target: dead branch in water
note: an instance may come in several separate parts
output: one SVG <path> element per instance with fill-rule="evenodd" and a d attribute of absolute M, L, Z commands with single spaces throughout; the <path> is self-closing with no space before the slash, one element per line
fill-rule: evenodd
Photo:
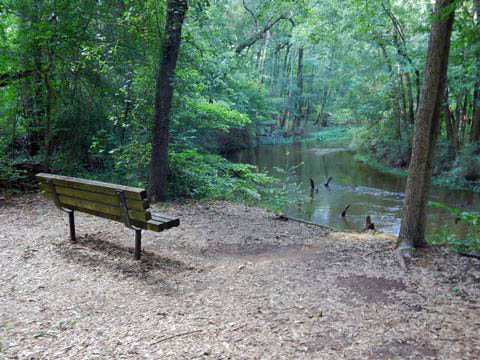
<path fill-rule="evenodd" d="M 324 184 L 325 187 L 329 187 L 329 184 L 332 179 L 332 176 L 328 177 L 328 178 Z"/>
<path fill-rule="evenodd" d="M 344 209 L 341 214 L 342 217 L 345 217 L 346 215 L 347 210 L 348 210 L 351 205 L 352 204 L 348 204 Z"/>

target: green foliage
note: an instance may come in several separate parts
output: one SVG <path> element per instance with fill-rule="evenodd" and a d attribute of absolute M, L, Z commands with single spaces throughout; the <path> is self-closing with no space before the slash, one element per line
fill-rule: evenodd
<path fill-rule="evenodd" d="M 202 102 L 196 102 L 190 105 L 190 112 L 196 116 L 190 119 L 198 129 L 220 129 L 228 132 L 229 129 L 234 126 L 239 127 L 250 123 L 250 119 L 245 115 L 235 110 L 230 109 L 230 106 L 226 103 L 221 101 L 215 102 L 200 101 Z"/>
<path fill-rule="evenodd" d="M 23 172 L 19 170 L 17 170 L 13 167 L 14 163 L 6 158 L 0 152 L 0 189 L 8 190 L 12 190 L 14 183 L 18 185 L 21 181 L 25 179 Z"/>
<path fill-rule="evenodd" d="M 400 139 L 394 134 L 390 126 L 383 129 L 376 129 L 358 128 L 354 131 L 352 143 L 352 148 L 365 158 L 371 158 L 372 162 L 394 167 L 405 167 L 408 163 L 410 158 L 411 150 L 412 128 L 407 126 L 403 135 Z"/>
<path fill-rule="evenodd" d="M 312 133 L 311 138 L 308 140 L 318 142 L 321 146 L 328 147 L 347 147 L 351 143 L 354 132 L 354 128 L 337 127 L 339 128 L 328 128 Z"/>
<path fill-rule="evenodd" d="M 454 164 L 453 168 L 449 174 L 456 178 L 463 179 L 467 181 L 474 181 L 478 182 L 480 179 L 480 144 L 465 144 L 460 151 Z"/>
<path fill-rule="evenodd" d="M 207 154 L 202 154 L 194 150 L 190 150 L 178 153 L 171 153 L 169 163 L 169 182 L 170 186 L 169 191 L 171 195 L 192 198 L 206 198 L 242 201 L 251 204 L 259 204 L 262 200 L 262 194 L 275 186 L 276 180 L 262 173 L 256 172 L 256 168 L 252 165 L 232 163 L 217 155 Z"/>
<path fill-rule="evenodd" d="M 287 175 L 278 184 L 264 184 L 256 169 L 228 163 L 213 154 L 226 153 L 259 143 L 275 144 L 302 141 L 316 141 L 326 147 L 345 147 L 350 143 L 370 165 L 406 168 L 410 157 L 412 126 L 396 112 L 402 105 L 401 95 L 408 92 L 406 76 L 410 76 L 412 97 L 419 91 L 416 80 L 417 70 L 420 81 L 428 42 L 429 10 L 427 3 L 415 1 L 340 2 L 312 0 L 248 1 L 234 0 L 192 2 L 185 24 L 176 75 L 172 82 L 175 89 L 170 117 L 171 169 L 171 196 L 227 198 L 261 202 L 264 192 L 273 191 L 278 195 L 274 207 L 296 192 Z M 59 173 L 147 187 L 151 150 L 150 146 L 155 97 L 155 83 L 164 34 L 166 0 L 129 1 L 5 0 L 0 2 L 0 75 L 4 77 L 32 70 L 32 74 L 0 86 L 0 185 L 4 187 L 23 179 L 7 156 L 24 161 L 41 161 L 44 155 L 46 110 L 46 74 L 54 94 L 51 116 L 51 167 Z M 449 68 L 449 106 L 457 119 L 471 120 L 471 90 L 476 82 L 479 35 L 473 20 L 473 2 L 464 2 L 455 24 Z M 457 187 L 475 187 L 480 191 L 480 161 L 478 145 L 468 145 L 469 130 L 468 126 L 459 137 L 459 150 L 456 156 L 442 131 L 434 163 L 435 183 Z M 290 20 L 279 21 L 270 31 L 240 54 L 235 54 L 235 48 L 268 22 L 281 15 Z M 299 48 L 304 48 L 303 83 L 299 84 Z M 325 118 L 330 127 L 320 129 L 312 123 Z M 402 30 L 401 40 L 393 27 L 391 14 Z M 297 115 L 303 115 L 300 122 L 293 125 Z"/>
<path fill-rule="evenodd" d="M 456 235 L 449 232 L 448 228 L 444 227 L 433 236 L 429 240 L 432 245 L 441 246 L 446 246 L 455 252 L 480 255 L 480 214 L 446 206 L 442 204 L 434 202 L 429 202 L 429 205 L 434 208 L 443 209 L 447 211 L 454 216 L 456 222 L 463 222 L 467 223 L 469 227 L 469 231 L 465 238 L 459 239 Z"/>

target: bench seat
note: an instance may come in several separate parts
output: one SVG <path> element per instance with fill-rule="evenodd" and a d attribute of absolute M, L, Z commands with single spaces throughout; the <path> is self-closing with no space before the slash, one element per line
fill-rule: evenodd
<path fill-rule="evenodd" d="M 74 211 L 77 211 L 119 222 L 136 231 L 135 259 L 140 259 L 141 231 L 146 230 L 158 232 L 179 226 L 181 220 L 161 213 L 150 213 L 147 198 L 147 193 L 144 189 L 108 183 L 45 173 L 38 173 L 36 177 L 43 195 L 49 200 L 53 200 L 58 208 L 69 213 L 71 241 L 75 241 Z"/>

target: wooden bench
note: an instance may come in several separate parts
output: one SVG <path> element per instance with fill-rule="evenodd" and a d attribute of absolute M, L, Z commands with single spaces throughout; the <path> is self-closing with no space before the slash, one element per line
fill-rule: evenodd
<path fill-rule="evenodd" d="M 43 194 L 47 199 L 53 200 L 59 209 L 69 214 L 70 234 L 71 241 L 76 242 L 75 232 L 74 211 L 78 211 L 123 223 L 126 227 L 135 230 L 135 259 L 139 260 L 141 256 L 141 230 L 149 230 L 159 232 L 179 225 L 179 219 L 170 217 L 163 214 L 149 212 L 149 204 L 146 198 L 147 192 L 143 189 L 71 177 L 42 173 L 36 175 Z"/>

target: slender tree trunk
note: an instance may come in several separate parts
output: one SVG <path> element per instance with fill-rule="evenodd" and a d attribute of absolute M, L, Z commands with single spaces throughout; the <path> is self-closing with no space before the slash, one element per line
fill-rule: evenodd
<path fill-rule="evenodd" d="M 265 70 L 267 54 L 268 47 L 270 38 L 270 31 L 266 31 L 265 37 L 262 49 L 260 64 L 261 68 L 260 67 L 261 79 L 261 80 L 262 85 L 265 81 Z"/>
<path fill-rule="evenodd" d="M 281 46 L 277 45 L 273 53 L 272 57 L 272 77 L 270 83 L 270 96 L 274 96 L 276 92 L 276 87 L 278 75 L 279 51 L 280 53 Z"/>
<path fill-rule="evenodd" d="M 447 139 L 450 143 L 455 155 L 455 154 L 457 150 L 457 139 L 456 135 L 454 131 L 454 125 L 452 119 L 452 115 L 450 110 L 449 103 L 448 89 L 446 89 L 445 92 L 445 96 L 443 105 L 444 109 L 445 121 L 447 135 Z"/>
<path fill-rule="evenodd" d="M 170 120 L 169 116 L 171 108 L 173 89 L 173 78 L 175 74 L 176 65 L 180 46 L 182 26 L 188 7 L 187 0 L 167 0 L 167 12 L 165 28 L 165 37 L 161 54 L 156 83 L 155 112 L 152 141 L 152 154 L 150 172 L 149 197 L 151 202 L 166 200 L 168 193 L 167 181 L 168 161 L 169 131 L 169 126 Z"/>
<path fill-rule="evenodd" d="M 445 86 L 451 35 L 454 16 L 453 9 L 446 19 L 438 16 L 441 10 L 451 5 L 453 0 L 436 0 L 435 17 L 431 29 L 425 71 L 425 78 L 415 124 L 411 159 L 405 193 L 404 208 L 399 237 L 399 244 L 416 247 L 427 246 L 424 237 L 425 231 L 426 205 L 432 174 L 432 163 L 439 127 L 439 117 L 443 99 Z"/>
<path fill-rule="evenodd" d="M 303 115 L 302 111 L 303 105 L 303 66 L 304 48 L 300 47 L 298 51 L 298 56 L 297 77 L 297 81 L 296 88 L 297 86 L 296 97 L 296 105 L 295 124 L 296 129 L 301 126 L 301 122 Z"/>
<path fill-rule="evenodd" d="M 324 124 L 325 110 L 325 108 L 327 101 L 329 90 L 327 86 L 325 85 L 322 92 L 322 97 L 321 97 L 319 113 L 314 125 L 318 125 L 319 122 L 324 127 L 328 124 Z"/>
<path fill-rule="evenodd" d="M 413 99 L 412 86 L 410 74 L 406 71 L 405 76 L 405 77 L 407 85 L 407 89 L 408 107 L 408 119 L 409 123 L 413 125 L 415 116 L 414 105 Z"/>
<path fill-rule="evenodd" d="M 480 75 L 479 73 L 478 78 L 478 79 L 476 83 L 476 87 L 474 92 L 473 109 L 472 127 L 471 132 L 471 142 L 478 142 L 480 139 Z M 478 63 L 479 69 L 480 67 L 480 60 Z"/>
<path fill-rule="evenodd" d="M 418 110 L 420 101 L 421 83 L 420 78 L 420 73 L 418 69 L 415 70 L 416 88 L 416 109 L 415 114 Z"/>
<path fill-rule="evenodd" d="M 401 103 L 401 111 L 402 119 L 406 124 L 407 120 L 407 101 L 405 92 L 404 81 L 404 76 L 401 70 L 401 69 L 400 65 L 398 68 L 399 88 Z"/>
<path fill-rule="evenodd" d="M 478 142 L 480 139 L 480 50 L 477 45 L 476 62 L 476 80 L 474 93 L 473 104 L 473 114 L 472 121 L 471 138 L 471 142 Z M 474 0 L 476 16 L 477 40 L 480 32 L 480 0 Z"/>
<path fill-rule="evenodd" d="M 51 72 L 53 67 L 53 63 L 54 53 L 53 47 L 48 49 L 48 61 L 47 66 L 44 72 L 44 81 L 47 93 L 46 95 L 45 114 L 45 123 L 44 142 L 45 146 L 44 165 L 44 171 L 49 173 L 50 154 L 51 150 L 50 149 L 51 135 L 50 137 L 51 121 L 51 117 L 54 94 L 53 89 L 51 83 Z"/>

